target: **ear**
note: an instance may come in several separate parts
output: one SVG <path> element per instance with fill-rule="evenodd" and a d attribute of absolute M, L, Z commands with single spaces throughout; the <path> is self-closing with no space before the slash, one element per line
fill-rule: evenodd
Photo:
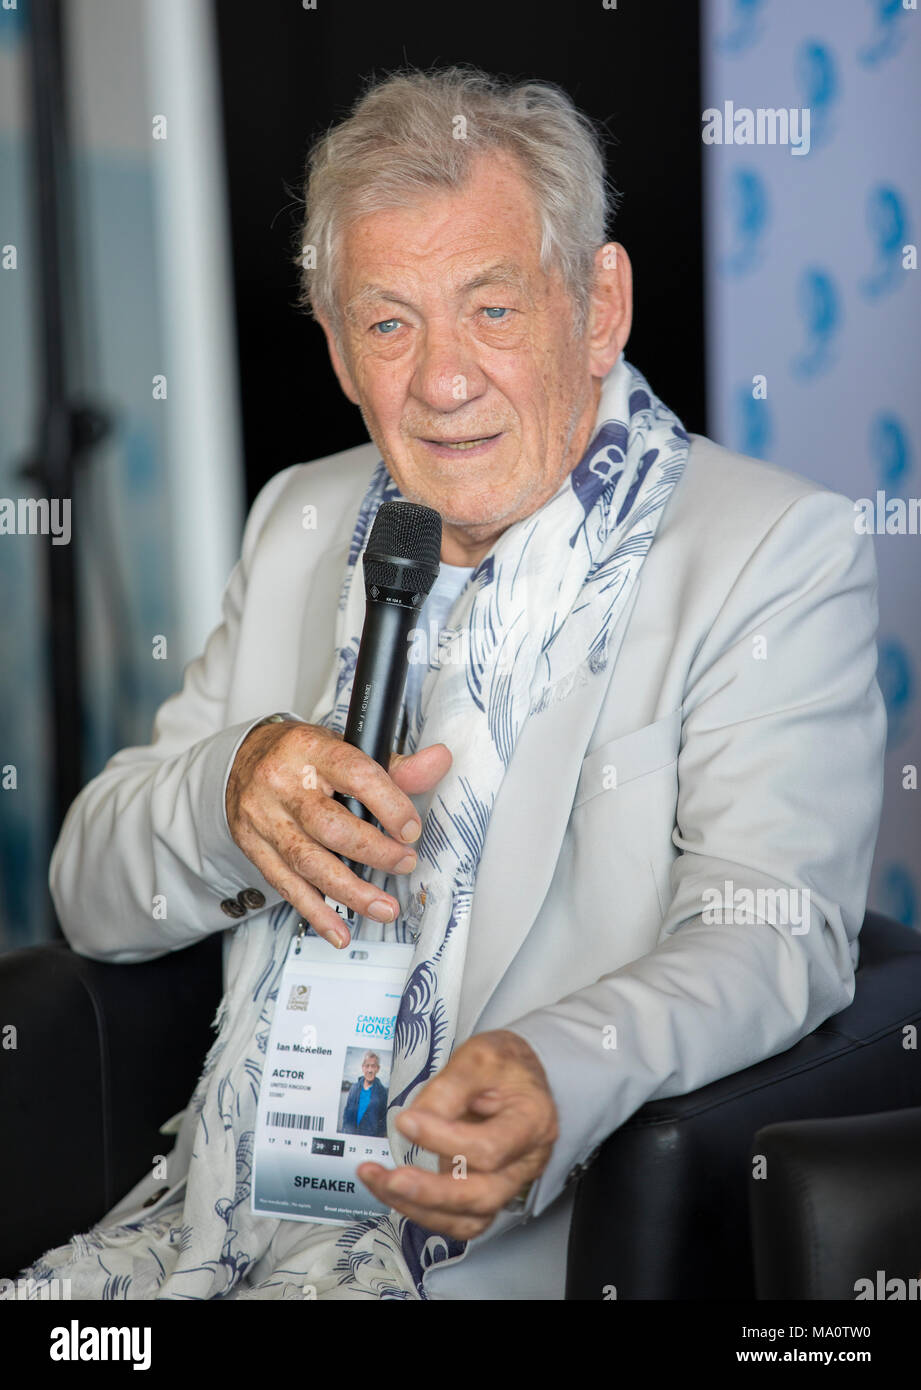
<path fill-rule="evenodd" d="M 332 366 L 342 390 L 348 399 L 355 405 L 360 405 L 358 393 L 337 341 L 330 322 L 325 316 L 317 315 L 318 319 L 326 338 L 327 346 Z"/>
<path fill-rule="evenodd" d="M 614 365 L 628 340 L 632 324 L 632 268 L 625 249 L 618 243 L 606 243 L 595 254 L 595 280 L 590 303 L 587 330 L 591 375 L 603 378 Z"/>

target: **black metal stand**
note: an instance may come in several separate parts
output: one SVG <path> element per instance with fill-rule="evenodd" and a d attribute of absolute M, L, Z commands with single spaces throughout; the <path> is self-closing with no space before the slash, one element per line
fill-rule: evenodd
<path fill-rule="evenodd" d="M 79 337 L 76 287 L 71 276 L 72 252 L 61 245 L 63 228 L 71 245 L 75 223 L 71 184 L 64 53 L 60 0 L 32 0 L 30 7 L 29 78 L 33 138 L 31 151 L 33 216 L 36 239 L 38 322 L 36 445 L 21 471 L 45 498 L 71 499 L 72 526 L 82 524 L 75 488 L 79 464 L 108 431 L 108 422 L 101 412 L 75 401 L 71 394 Z M 83 710 L 75 545 L 54 545 L 46 541 L 48 598 L 48 663 L 52 692 L 53 843 L 67 810 L 82 785 Z"/>

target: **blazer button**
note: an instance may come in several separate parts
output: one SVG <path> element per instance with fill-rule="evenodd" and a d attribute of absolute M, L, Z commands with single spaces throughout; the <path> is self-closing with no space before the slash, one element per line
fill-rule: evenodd
<path fill-rule="evenodd" d="M 566 1185 L 577 1181 L 583 1177 L 597 1157 L 600 1151 L 600 1145 L 593 1150 L 583 1162 L 575 1164 L 571 1169 L 566 1179 Z"/>
<path fill-rule="evenodd" d="M 246 908 L 235 898 L 229 898 L 222 901 L 220 905 L 222 910 L 228 917 L 235 918 L 240 918 L 246 914 Z"/>
<path fill-rule="evenodd" d="M 238 895 L 238 900 L 245 910 L 253 910 L 261 908 L 265 905 L 265 896 L 258 890 L 252 888 L 248 888 L 241 891 Z"/>

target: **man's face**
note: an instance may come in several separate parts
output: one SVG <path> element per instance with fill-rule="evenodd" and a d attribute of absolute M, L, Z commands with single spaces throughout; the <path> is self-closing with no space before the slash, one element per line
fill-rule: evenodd
<path fill-rule="evenodd" d="M 362 1067 L 362 1071 L 366 1085 L 370 1085 L 373 1082 L 379 1070 L 379 1062 L 375 1059 L 372 1058 L 363 1060 Z"/>
<path fill-rule="evenodd" d="M 539 264 L 540 227 L 532 195 L 516 165 L 502 156 L 479 156 L 463 189 L 427 195 L 412 207 L 369 214 L 353 222 L 344 235 L 338 291 L 345 318 L 340 354 L 330 338 L 332 359 L 346 394 L 360 406 L 368 429 L 404 497 L 436 508 L 446 521 L 445 561 L 474 564 L 509 524 L 532 513 L 554 493 L 586 448 L 594 422 L 601 380 L 587 338 L 573 337 L 573 306 L 558 270 L 544 271 Z"/>

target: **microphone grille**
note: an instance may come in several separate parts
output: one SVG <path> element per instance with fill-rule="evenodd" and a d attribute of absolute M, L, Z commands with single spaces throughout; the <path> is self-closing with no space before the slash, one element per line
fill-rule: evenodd
<path fill-rule="evenodd" d="M 372 526 L 364 557 L 365 589 L 376 586 L 411 594 L 416 593 L 428 594 L 438 574 L 442 536 L 442 518 L 436 510 L 413 502 L 385 502 L 379 508 Z"/>

